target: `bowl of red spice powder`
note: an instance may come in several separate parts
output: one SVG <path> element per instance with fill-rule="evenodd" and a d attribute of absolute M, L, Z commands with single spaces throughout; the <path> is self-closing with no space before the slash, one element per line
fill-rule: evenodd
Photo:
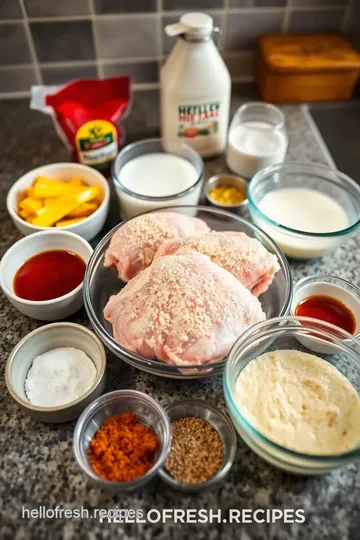
<path fill-rule="evenodd" d="M 104 395 L 94 401 L 87 407 L 79 418 L 74 431 L 73 446 L 75 457 L 80 467 L 87 477 L 99 487 L 116 491 L 131 491 L 141 488 L 155 477 L 167 458 L 171 447 L 171 430 L 169 418 L 159 403 L 149 396 L 141 392 L 133 390 L 118 390 Z"/>

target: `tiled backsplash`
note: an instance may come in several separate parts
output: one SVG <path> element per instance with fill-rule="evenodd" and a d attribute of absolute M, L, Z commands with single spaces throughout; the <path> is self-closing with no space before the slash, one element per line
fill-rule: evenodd
<path fill-rule="evenodd" d="M 360 36 L 360 0 L 0 0 L 0 98 L 11 95 L 26 96 L 32 84 L 60 84 L 79 77 L 103 77 L 129 73 L 136 88 L 145 88 L 157 86 L 160 65 L 175 41 L 165 36 L 163 29 L 165 25 L 175 21 L 185 11 L 201 10 L 209 13 L 222 31 L 219 46 L 234 80 L 248 82 L 253 78 L 255 40 L 260 33 L 271 31 L 309 31 L 342 30 L 359 42 Z"/>

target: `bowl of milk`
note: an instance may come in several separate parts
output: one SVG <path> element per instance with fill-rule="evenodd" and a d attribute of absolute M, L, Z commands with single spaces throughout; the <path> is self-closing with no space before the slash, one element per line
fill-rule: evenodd
<path fill-rule="evenodd" d="M 121 213 L 126 220 L 145 212 L 166 206 L 181 205 L 197 206 L 200 198 L 204 173 L 204 164 L 199 154 L 189 146 L 175 141 L 170 141 L 158 138 L 142 140 L 127 146 L 119 153 L 114 163 L 112 174 L 116 192 L 119 200 Z"/>
<path fill-rule="evenodd" d="M 314 163 L 291 162 L 271 166 L 259 171 L 250 182 L 248 190 L 248 205 L 252 220 L 275 240 L 288 257 L 296 259 L 310 259 L 323 256 L 333 251 L 360 227 L 360 186 L 345 174 L 326 166 Z"/>

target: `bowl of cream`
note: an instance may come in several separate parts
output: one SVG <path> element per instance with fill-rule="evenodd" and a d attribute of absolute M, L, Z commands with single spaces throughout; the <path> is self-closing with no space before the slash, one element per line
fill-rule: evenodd
<path fill-rule="evenodd" d="M 281 469 L 292 473 L 308 475 L 323 474 L 348 464 L 360 457 L 360 344 L 350 334 L 326 322 L 305 317 L 278 317 L 254 325 L 239 338 L 228 355 L 224 375 L 224 394 L 229 413 L 236 429 L 246 444 L 263 459 Z M 332 345 L 332 354 L 315 353 L 301 342 L 315 334 Z"/>
<path fill-rule="evenodd" d="M 310 259 L 323 256 L 333 251 L 360 227 L 360 188 L 357 183 L 343 173 L 321 164 L 294 162 L 271 166 L 259 171 L 250 182 L 248 192 L 249 211 L 254 222 L 274 239 L 288 257 L 296 259 Z"/>
<path fill-rule="evenodd" d="M 204 164 L 199 154 L 189 146 L 178 142 L 161 139 L 146 139 L 126 146 L 118 155 L 113 166 L 112 174 L 116 192 L 119 200 L 121 213 L 126 220 L 145 212 L 166 206 L 179 205 L 197 205 L 200 197 L 204 175 Z"/>

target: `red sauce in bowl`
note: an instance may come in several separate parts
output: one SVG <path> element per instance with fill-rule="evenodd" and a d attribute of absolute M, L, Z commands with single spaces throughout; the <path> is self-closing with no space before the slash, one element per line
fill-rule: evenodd
<path fill-rule="evenodd" d="M 13 285 L 14 293 L 19 297 L 23 299 L 35 301 L 43 301 L 58 298 L 69 293 L 78 287 L 83 282 L 86 266 L 85 261 L 79 256 L 73 252 L 62 250 L 51 250 L 39 253 L 28 259 L 17 271 L 14 278 Z"/>
<path fill-rule="evenodd" d="M 324 321 L 332 324 L 354 335 L 356 328 L 356 319 L 352 311 L 342 302 L 336 298 L 324 295 L 314 295 L 304 299 L 296 306 L 295 313 L 296 316 L 305 316 Z"/>

